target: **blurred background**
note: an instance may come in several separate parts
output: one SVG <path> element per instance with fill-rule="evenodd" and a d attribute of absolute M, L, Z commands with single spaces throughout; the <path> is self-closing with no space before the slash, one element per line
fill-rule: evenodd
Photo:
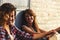
<path fill-rule="evenodd" d="M 17 10 L 17 15 L 16 14 L 17 18 L 16 22 L 17 20 L 16 25 L 18 28 L 19 26 L 19 22 L 18 24 L 19 16 L 17 16 L 19 13 L 24 10 L 29 8 L 33 10 L 36 15 L 37 21 L 38 24 L 41 29 L 48 31 L 52 29 L 54 29 L 58 27 L 60 27 L 60 0 L 0 0 L 0 5 L 3 5 L 1 4 L 8 2 L 6 3 L 11 3 L 17 8 L 16 12 Z"/>
<path fill-rule="evenodd" d="M 19 27 L 21 26 L 21 14 L 19 14 L 23 12 L 20 12 L 26 9 L 30 9 L 29 8 L 33 10 L 36 15 L 37 22 L 40 28 L 47 31 L 54 29 L 58 27 L 60 27 L 60 0 L 0 0 L 0 5 L 2 5 L 4 3 L 11 3 L 17 8 L 16 11 L 17 12 L 15 24 L 18 28 Z M 59 38 L 60 38 L 60 35 L 59 37 L 60 34 L 59 35 L 53 35 L 55 36 L 49 39 L 52 40 L 60 40 Z"/>

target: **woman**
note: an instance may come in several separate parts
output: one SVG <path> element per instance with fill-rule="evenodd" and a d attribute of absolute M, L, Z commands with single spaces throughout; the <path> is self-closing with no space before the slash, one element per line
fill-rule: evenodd
<path fill-rule="evenodd" d="M 29 34 L 29 33 L 22 32 L 21 30 L 19 30 L 18 28 L 16 28 L 16 26 L 13 23 L 14 21 L 16 16 L 16 8 L 11 3 L 5 3 L 0 6 L 0 40 L 34 40 L 34 39 L 37 39 L 42 37 L 46 35 L 49 35 L 50 33 L 55 33 L 52 30 L 51 32 L 45 32 L 45 33 Z M 44 35 L 42 36 L 42 35 Z M 38 36 L 39 35 L 39 36 Z"/>
<path fill-rule="evenodd" d="M 21 20 L 23 20 L 22 25 L 23 25 L 22 29 L 29 33 L 35 33 L 46 32 L 43 30 L 39 29 L 39 28 L 36 21 L 36 16 L 32 10 L 30 9 L 26 9 L 22 15 L 23 19 Z"/>
<path fill-rule="evenodd" d="M 28 40 L 31 40 L 32 39 L 30 35 L 27 33 L 21 31 L 16 28 L 13 23 L 15 19 L 16 15 L 16 9 L 12 4 L 8 3 L 4 3 L 4 4 L 0 6 L 0 40 L 25 40 L 23 39 Z M 24 37 L 25 38 L 23 38 L 23 37 Z"/>
<path fill-rule="evenodd" d="M 30 9 L 27 9 L 23 12 L 22 17 L 22 23 L 23 27 L 22 25 L 22 30 L 26 32 L 31 34 L 38 33 L 43 33 L 47 32 L 43 30 L 38 27 L 36 20 L 36 16 L 34 12 Z M 41 40 L 43 39 L 44 40 L 43 37 Z M 48 38 L 44 39 L 47 40 L 47 39 Z M 49 37 L 51 36 L 50 34 Z M 48 37 L 48 36 L 47 35 L 47 37 Z"/>

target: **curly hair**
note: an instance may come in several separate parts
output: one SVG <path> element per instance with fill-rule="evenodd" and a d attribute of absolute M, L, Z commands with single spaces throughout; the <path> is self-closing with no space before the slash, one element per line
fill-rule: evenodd
<path fill-rule="evenodd" d="M 13 11 L 15 11 L 15 15 L 16 13 L 16 7 L 15 7 L 10 3 L 5 3 L 1 5 L 0 8 L 0 24 L 1 26 L 4 22 L 4 18 L 3 17 L 7 14 L 9 14 Z"/>

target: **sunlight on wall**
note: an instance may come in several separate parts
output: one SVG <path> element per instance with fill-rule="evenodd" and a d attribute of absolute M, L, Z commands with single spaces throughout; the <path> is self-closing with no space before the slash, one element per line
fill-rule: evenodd
<path fill-rule="evenodd" d="M 49 31 L 49 30 L 54 29 L 60 26 L 60 0 L 30 0 L 30 7 L 36 13 L 37 16 L 37 22 L 38 22 L 38 24 L 40 28 Z M 28 8 L 28 4 L 27 3 L 29 2 L 27 0 L 25 0 L 24 3 L 23 0 L 18 0 L 18 1 L 17 0 L 14 1 L 14 0 L 10 0 L 8 1 L 8 0 L 3 0 L 3 3 L 5 3 L 5 2 L 9 2 L 13 4 L 17 7 L 17 9 L 19 9 L 19 10 L 17 10 L 17 13 L 23 9 L 25 9 Z M 19 4 L 20 2 L 21 4 Z M 25 5 L 26 4 L 26 5 Z M 20 10 L 21 9 L 21 10 Z"/>
<path fill-rule="evenodd" d="M 36 0 L 31 0 L 31 6 L 30 4 L 31 8 L 32 10 L 33 8 L 33 10 L 36 14 L 37 15 L 37 19 L 39 27 L 43 29 L 48 31 L 49 30 L 54 29 L 60 26 L 60 0 L 38 0 L 40 1 Z"/>

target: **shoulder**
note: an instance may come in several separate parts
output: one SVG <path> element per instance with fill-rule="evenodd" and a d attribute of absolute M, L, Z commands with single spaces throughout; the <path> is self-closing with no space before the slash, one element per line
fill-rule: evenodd
<path fill-rule="evenodd" d="M 0 27 L 0 35 L 5 35 L 6 34 L 6 30 L 1 26 Z"/>
<path fill-rule="evenodd" d="M 30 28 L 28 26 L 24 25 L 22 27 L 23 30 Z"/>
<path fill-rule="evenodd" d="M 1 27 L 0 25 L 0 31 L 1 31 L 5 30 L 2 25 Z"/>
<path fill-rule="evenodd" d="M 28 27 L 26 25 L 22 25 L 22 27 Z"/>

